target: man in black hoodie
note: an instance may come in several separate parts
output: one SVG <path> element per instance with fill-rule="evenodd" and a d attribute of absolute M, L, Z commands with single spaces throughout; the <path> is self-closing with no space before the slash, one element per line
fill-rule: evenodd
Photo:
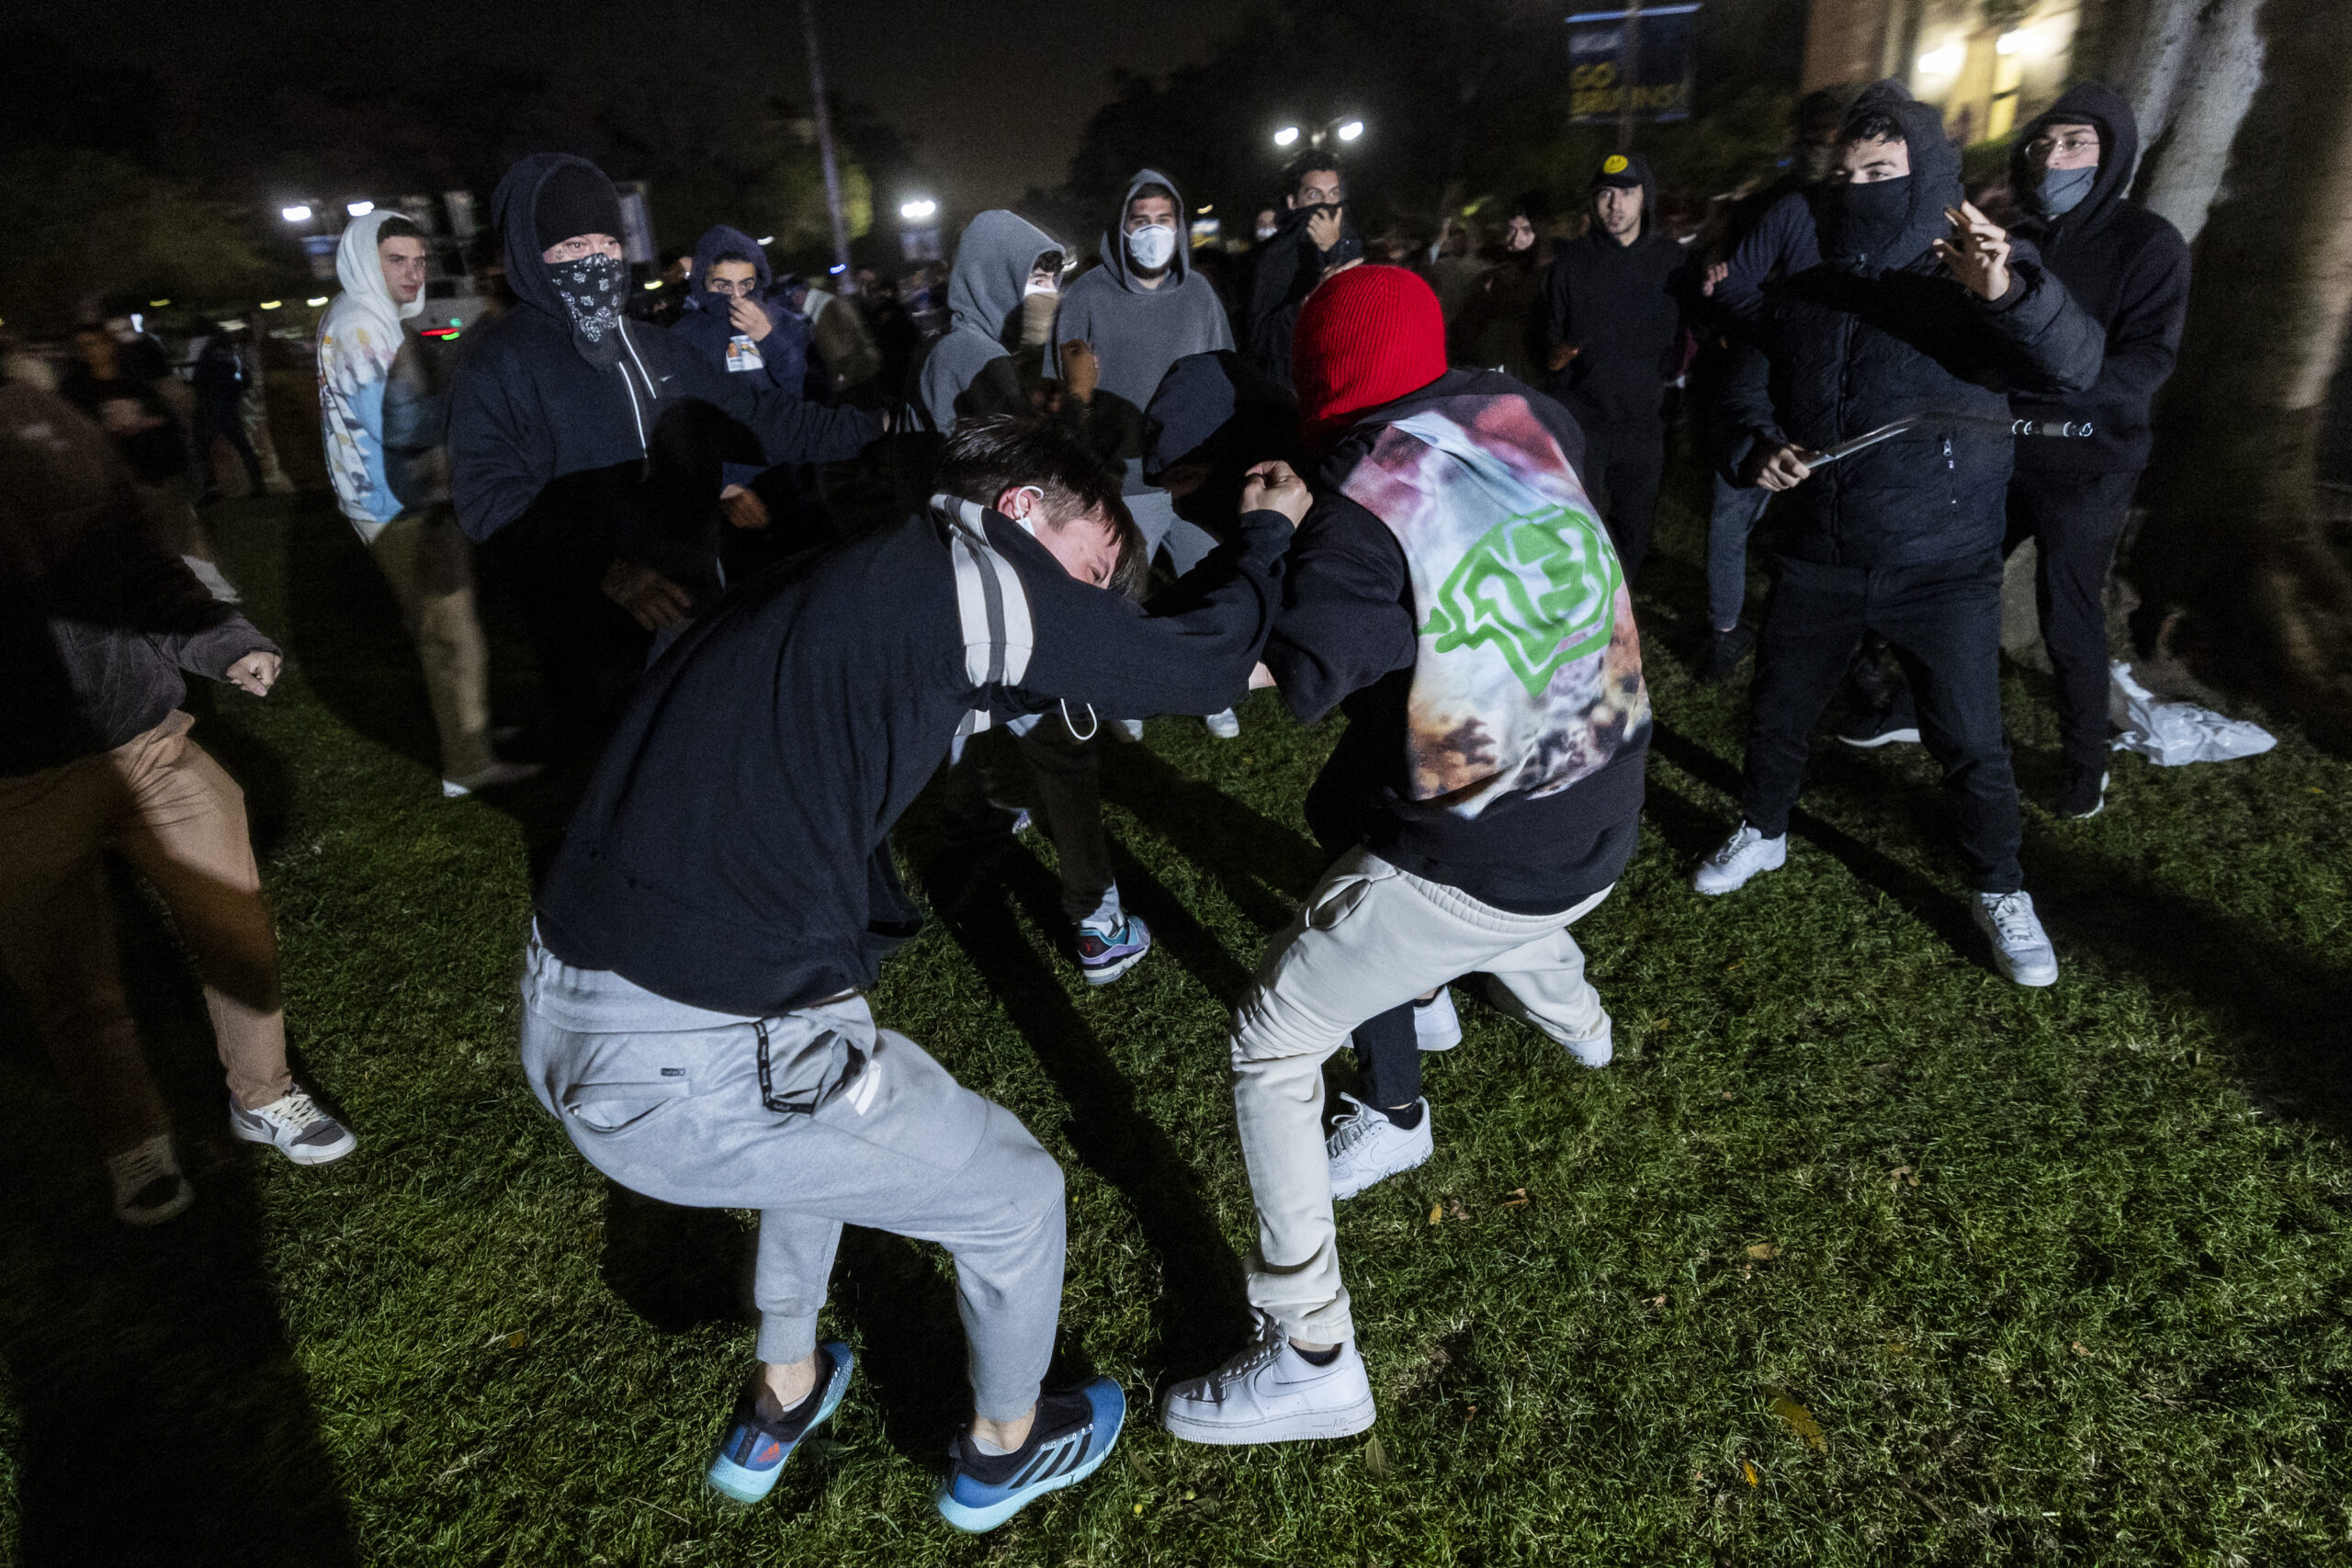
<path fill-rule="evenodd" d="M 1259 245 L 1251 278 L 1246 345 L 1261 369 L 1281 388 L 1291 387 L 1292 335 L 1305 299 L 1322 280 L 1363 261 L 1363 241 L 1347 215 L 1344 171 L 1337 155 L 1312 150 L 1294 159 L 1285 173 L 1291 184 L 1285 210 L 1275 233 Z"/>
<path fill-rule="evenodd" d="M 2064 770 L 2055 808 L 2062 816 L 2086 818 L 2101 809 L 2106 774 L 2109 679 L 2105 583 L 2132 495 L 2151 453 L 2151 401 L 2175 367 L 2191 282 L 2188 246 L 2172 224 L 2127 197 L 2139 148 L 2136 123 L 2128 102 L 2100 83 L 2075 85 L 2023 129 L 2011 153 L 2011 185 L 2030 216 L 2013 231 L 2036 244 L 2048 269 L 2106 330 L 2105 357 L 2098 381 L 2085 392 L 2062 398 L 2018 392 L 2010 401 L 2018 418 L 2091 423 L 2088 439 L 2023 443 L 2008 493 L 2008 543 L 2036 539 L 2038 599 L 2043 634 L 2056 678 Z"/>
<path fill-rule="evenodd" d="M 1609 153 L 1596 171 L 1591 186 L 1591 225 L 1585 235 L 1562 246 L 1544 276 L 1542 295 L 1550 393 L 1573 413 L 1587 440 L 1582 471 L 1600 492 L 1607 525 L 1628 581 L 1635 580 L 1645 557 L 1664 460 L 1663 393 L 1684 316 L 1679 299 L 1686 251 L 1665 231 L 1650 166 L 1639 152 Z"/>
<path fill-rule="evenodd" d="M 1740 829 L 1696 873 L 1699 892 L 1722 895 L 1785 863 L 1787 820 L 1799 794 L 1809 735 L 1864 632 L 1876 631 L 1896 649 L 1918 694 L 1920 730 L 1943 771 L 1975 897 L 1973 910 L 2003 975 L 2024 986 L 2054 983 L 2057 961 L 2021 884 L 2019 812 L 1999 709 L 1998 638 L 2004 500 L 2013 463 L 2007 390 L 2077 393 L 2096 382 L 2102 353 L 2100 330 L 2025 243 L 2010 237 L 1962 199 L 1957 152 L 1945 138 L 1939 113 L 1889 81 L 1867 88 L 1846 115 L 1838 153 L 1845 177 L 1820 217 L 1822 264 L 1792 275 L 1767 297 L 1717 402 L 1736 473 L 1787 496 L 1775 529 L 1779 575 L 1761 633 Z M 1918 426 L 1815 470 L 1820 452 L 1908 416 L 1932 416 Z"/>
<path fill-rule="evenodd" d="M 729 374 L 670 330 L 626 319 L 628 278 L 619 244 L 620 205 L 610 180 L 583 158 L 536 153 L 515 164 L 492 197 L 516 306 L 492 321 L 460 363 L 452 382 L 448 447 L 457 516 L 526 609 L 549 693 L 571 740 L 591 740 L 608 720 L 655 633 L 675 626 L 715 597 L 719 583 L 717 459 L 751 463 L 820 462 L 852 457 L 888 428 L 884 415 L 810 403 Z M 643 482 L 664 453 L 692 453 L 691 467 L 711 462 L 707 489 L 695 476 L 675 477 L 650 491 Z"/>

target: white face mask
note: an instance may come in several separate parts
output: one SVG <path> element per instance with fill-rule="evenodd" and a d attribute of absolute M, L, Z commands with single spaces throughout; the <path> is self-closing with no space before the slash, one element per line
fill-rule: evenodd
<path fill-rule="evenodd" d="M 1040 524 L 1045 521 L 1044 513 L 1046 502 L 1042 487 L 1023 486 L 1018 493 L 1035 493 L 1036 500 L 1025 515 L 1012 519 L 1033 538 L 1036 536 Z"/>
<path fill-rule="evenodd" d="M 1153 224 L 1129 232 L 1125 238 L 1129 254 L 1138 267 L 1148 271 L 1156 271 L 1168 265 L 1175 252 L 1176 243 L 1174 229 L 1169 225 Z"/>
<path fill-rule="evenodd" d="M 1056 281 L 1039 281 L 1034 278 L 1024 288 L 1024 297 L 1043 295 L 1050 296 L 1057 293 L 1057 286 Z"/>

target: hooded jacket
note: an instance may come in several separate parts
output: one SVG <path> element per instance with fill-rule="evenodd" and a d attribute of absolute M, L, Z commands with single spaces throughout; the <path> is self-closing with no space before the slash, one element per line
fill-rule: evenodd
<path fill-rule="evenodd" d="M 1291 550 L 1281 614 L 1262 655 L 1293 714 L 1310 724 L 1340 705 L 1350 721 L 1309 797 L 1319 837 L 1353 836 L 1392 864 L 1513 913 L 1564 911 L 1615 881 L 1635 849 L 1651 715 L 1631 602 L 1607 534 L 1584 502 L 1578 525 L 1500 513 L 1498 492 L 1465 478 L 1495 463 L 1550 494 L 1577 492 L 1584 436 L 1562 406 L 1498 372 L 1451 370 L 1422 389 L 1357 414 L 1319 470 L 1316 501 Z"/>
<path fill-rule="evenodd" d="M 683 404 L 703 404 L 734 437 L 729 461 L 819 462 L 849 457 L 884 432 L 881 414 L 810 404 L 727 373 L 671 330 L 624 319 L 617 327 L 619 357 L 599 368 L 574 346 L 572 324 L 540 254 L 552 237 L 537 233 L 536 209 L 540 186 L 552 170 L 569 164 L 594 167 L 567 154 L 533 154 L 515 164 L 492 197 L 515 305 L 488 324 L 452 378 L 449 440 L 453 496 L 461 525 L 479 543 L 537 509 L 551 529 L 597 525 L 578 523 L 579 486 L 548 495 L 558 481 L 606 470 L 641 471 L 662 416 Z"/>
<path fill-rule="evenodd" d="M 343 289 L 320 321 L 317 347 L 322 434 L 327 467 L 340 507 L 364 542 L 369 542 L 403 507 L 387 474 L 384 441 L 384 400 L 393 365 L 406 337 L 403 323 L 420 314 L 425 306 L 424 291 L 405 306 L 395 302 L 385 281 L 378 248 L 379 229 L 398 213 L 379 210 L 354 220 L 345 228 L 336 250 L 336 273 Z"/>
<path fill-rule="evenodd" d="M 702 235 L 695 247 L 692 288 L 672 330 L 723 369 L 752 377 L 751 385 L 801 396 L 805 391 L 810 330 L 805 318 L 766 297 L 773 275 L 761 245 L 741 231 L 718 224 Z M 767 315 L 772 327 L 767 336 L 755 343 L 736 330 L 731 320 L 732 299 L 709 291 L 712 265 L 725 254 L 746 255 L 756 268 L 752 302 Z"/>
<path fill-rule="evenodd" d="M 1249 317 L 1249 348 L 1259 367 L 1285 389 L 1291 385 L 1292 337 L 1301 307 L 1329 267 L 1363 255 L 1363 240 L 1343 210 L 1340 235 L 1329 252 L 1317 250 L 1306 229 L 1315 211 L 1310 207 L 1284 210 L 1275 235 L 1261 246 L 1252 276 Z"/>
<path fill-rule="evenodd" d="M 1632 244 L 1621 244 L 1594 221 L 1583 236 L 1562 246 L 1544 274 L 1542 288 L 1545 345 L 1574 344 L 1579 350 L 1562 370 L 1549 375 L 1545 388 L 1586 426 L 1663 438 L 1660 418 L 1666 383 L 1672 375 L 1683 315 L 1679 294 L 1687 254 L 1658 221 L 1658 187 L 1645 159 L 1630 154 L 1642 178 L 1643 204 L 1639 231 Z"/>
<path fill-rule="evenodd" d="M 254 651 L 279 651 L 231 605 L 215 598 L 158 536 L 112 443 L 62 398 L 26 384 L 0 385 L 0 679 L 9 693 L 6 722 L 0 725 L 0 776 L 23 776 L 115 749 L 164 722 L 186 697 L 185 672 L 220 680 L 231 664 Z"/>
<path fill-rule="evenodd" d="M 1125 461 L 1125 491 L 1131 496 L 1152 490 L 1142 476 L 1142 414 L 1170 367 L 1186 355 L 1233 348 L 1230 327 L 1214 286 L 1191 267 L 1184 202 L 1171 181 L 1155 170 L 1143 169 L 1135 175 L 1098 250 L 1102 265 L 1077 279 L 1063 296 L 1046 358 L 1059 375 L 1058 344 L 1080 339 L 1091 344 L 1101 365 L 1101 378 L 1095 396 L 1097 417 L 1112 417 L 1125 437 L 1112 455 Z M 1174 193 L 1176 246 L 1169 271 L 1155 288 L 1135 278 L 1123 232 L 1125 215 L 1139 188 L 1157 184 Z"/>
<path fill-rule="evenodd" d="M 2105 358 L 2098 381 L 2086 390 L 2070 397 L 2014 396 L 2010 401 L 2018 417 L 2091 423 L 2095 434 L 2086 440 L 2035 440 L 2018 444 L 2018 472 L 2135 472 L 2146 467 L 2152 448 L 2152 400 L 2174 369 L 2187 313 L 2190 279 L 2190 249 L 2173 224 L 2128 198 L 2140 145 L 2130 103 L 2100 83 L 2074 86 L 2019 131 L 2011 152 L 2010 182 L 2021 197 L 2032 188 L 2025 145 L 2052 122 L 2090 123 L 2100 130 L 2102 154 L 2090 191 L 2073 210 L 2054 218 L 2030 217 L 2012 231 L 2030 240 L 2075 300 L 2106 329 Z"/>
<path fill-rule="evenodd" d="M 2005 492 L 2013 467 L 2007 392 L 2079 393 L 2098 378 L 2103 333 L 2024 240 L 2012 243 L 2008 293 L 1987 302 L 1953 278 L 1928 247 L 1950 230 L 1943 209 L 1962 202 L 1959 152 L 1947 141 L 1938 108 L 1917 103 L 1891 80 L 1864 90 L 1849 117 L 1889 109 L 1904 127 L 1912 168 L 1899 229 L 1873 252 L 1863 252 L 1831 209 L 1818 225 L 1824 261 L 1770 289 L 1716 403 L 1722 435 L 1735 472 L 1758 443 L 1787 441 L 1817 451 L 1910 414 L 1951 412 L 1990 423 L 1921 426 L 1815 471 L 1775 506 L 1778 548 L 1793 559 L 1878 568 L 1949 559 L 1998 548 L 2005 534 Z"/>
<path fill-rule="evenodd" d="M 995 411 L 968 406 L 965 396 L 996 359 L 1010 361 L 1029 278 L 1038 259 L 1047 253 L 1064 251 L 1062 244 L 1011 210 L 993 209 L 978 214 L 959 238 L 947 291 L 952 327 L 932 348 L 919 376 L 920 399 L 935 430 L 944 434 L 961 414 Z"/>

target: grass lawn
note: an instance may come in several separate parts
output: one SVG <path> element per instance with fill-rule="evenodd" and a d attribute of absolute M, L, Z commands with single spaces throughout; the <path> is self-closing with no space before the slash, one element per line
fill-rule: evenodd
<path fill-rule="evenodd" d="M 1049 849 L 1018 851 L 1004 887 L 933 923 L 886 967 L 876 1011 L 1025 1121 L 1068 1170 L 1071 1245 L 1059 1371 L 1114 1374 L 1137 1405 L 1122 1450 L 1097 1477 L 978 1540 L 947 1530 L 928 1498 L 963 1389 L 944 1256 L 867 1232 L 847 1238 L 827 1322 L 862 1358 L 849 1402 L 761 1507 L 734 1511 L 700 1491 L 698 1471 L 749 1357 L 747 1217 L 663 1209 L 611 1189 L 530 1100 L 514 1062 L 530 852 L 549 831 L 530 807 L 438 798 L 420 681 L 380 582 L 333 510 L 318 500 L 232 503 L 210 515 L 256 621 L 293 651 L 277 694 L 198 693 L 199 737 L 245 784 L 285 950 L 290 1029 L 301 1065 L 362 1137 L 346 1162 L 306 1172 L 227 1139 L 200 999 L 141 893 L 120 898 L 132 989 L 200 1197 L 189 1215 L 150 1233 L 114 1224 L 93 1157 L 11 998 L 0 1019 L 0 1562 L 46 1564 L 1227 1564 L 2338 1562 L 2351 1561 L 2352 1025 L 2352 770 L 2288 732 L 2266 758 L 2172 771 L 2119 756 L 2107 813 L 2071 824 L 2028 805 L 2026 865 L 2065 966 L 2054 989 L 2021 991 L 1981 961 L 1931 765 L 1917 747 L 1854 755 L 1823 738 L 1788 869 L 1720 902 L 1689 890 L 1689 867 L 1732 824 L 1746 688 L 1697 688 L 1673 619 L 1698 601 L 1698 521 L 1669 500 L 1644 610 L 1658 726 L 1641 852 L 1615 895 L 1577 929 L 1617 1025 L 1618 1062 L 1594 1074 L 1460 987 L 1467 1040 L 1428 1066 L 1439 1151 L 1428 1165 L 1342 1207 L 1340 1232 L 1382 1417 L 1366 1438 L 1255 1451 L 1179 1445 L 1144 1413 L 1153 1389 L 1238 1345 L 1250 1212 L 1224 1077 L 1226 1007 L 1319 868 L 1299 803 L 1338 727 L 1298 728 L 1261 694 L 1236 744 L 1168 719 L 1105 764 L 1122 885 L 1161 945 L 1130 977 L 1094 994 L 1057 952 Z M 2018 675 L 2007 690 L 2029 800 L 2047 798 L 2056 732 L 2043 687 Z M 502 705 L 527 701 L 504 660 Z"/>

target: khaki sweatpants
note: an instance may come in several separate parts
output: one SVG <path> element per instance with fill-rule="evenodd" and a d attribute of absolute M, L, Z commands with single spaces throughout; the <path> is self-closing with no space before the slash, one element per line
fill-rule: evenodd
<path fill-rule="evenodd" d="M 250 1110 L 289 1092 L 277 953 L 270 915 L 263 900 L 241 789 L 188 736 L 192 716 L 176 712 L 122 747 L 34 774 L 0 779 L 0 964 L 28 996 L 42 1042 L 107 1154 L 120 1153 L 169 1128 L 169 1117 L 141 1055 L 123 985 L 101 849 L 118 850 L 159 892 L 196 963 L 231 1091 Z"/>
<path fill-rule="evenodd" d="M 1583 953 L 1566 928 L 1607 897 L 1607 888 L 1562 913 L 1530 917 L 1494 908 L 1457 889 L 1411 874 L 1360 847 L 1348 852 L 1325 874 L 1293 923 L 1271 941 L 1251 989 L 1236 1011 L 1230 1057 L 1238 1130 L 1258 1216 L 1259 1238 L 1247 1280 L 1249 1298 L 1297 1340 L 1325 1345 L 1352 1338 L 1349 1295 L 1341 1281 L 1322 1119 L 1324 1091 L 1321 1066 L 1359 1024 L 1469 973 L 1487 972 L 1509 993 L 1514 1012 L 1561 1043 L 1591 1041 L 1609 1027 L 1609 1018 L 1585 976 Z"/>
<path fill-rule="evenodd" d="M 440 739 L 443 777 L 463 782 L 481 773 L 493 763 L 487 689 L 487 654 L 476 610 L 470 546 L 448 507 L 439 506 L 401 513 L 379 530 L 368 547 L 393 592 L 423 665 L 430 705 Z"/>

